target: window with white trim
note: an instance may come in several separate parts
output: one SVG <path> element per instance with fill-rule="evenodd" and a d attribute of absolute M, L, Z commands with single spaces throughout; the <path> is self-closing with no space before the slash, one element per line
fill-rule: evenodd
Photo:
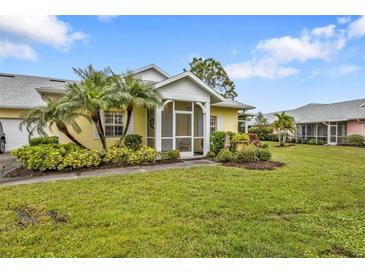
<path fill-rule="evenodd" d="M 119 137 L 122 135 L 123 129 L 123 113 L 121 112 L 104 112 L 104 122 L 105 136 L 108 137 Z"/>
<path fill-rule="evenodd" d="M 217 116 L 210 116 L 210 133 L 212 133 L 216 131 L 217 131 Z"/>

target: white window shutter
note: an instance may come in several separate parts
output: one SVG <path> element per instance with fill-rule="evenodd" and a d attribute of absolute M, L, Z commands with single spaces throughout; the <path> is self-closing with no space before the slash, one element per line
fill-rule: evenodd
<path fill-rule="evenodd" d="M 127 134 L 134 134 L 134 110 L 131 115 L 130 123 L 128 129 Z M 127 121 L 127 115 L 126 115 L 123 117 L 126 124 Z"/>
<path fill-rule="evenodd" d="M 217 131 L 223 131 L 223 117 L 221 116 L 217 116 Z"/>

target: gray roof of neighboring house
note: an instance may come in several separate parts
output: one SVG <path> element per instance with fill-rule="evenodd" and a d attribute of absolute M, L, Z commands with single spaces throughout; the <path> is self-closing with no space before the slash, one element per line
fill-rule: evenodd
<path fill-rule="evenodd" d="M 0 73 L 0 108 L 17 108 L 26 109 L 31 108 L 37 106 L 46 105 L 41 95 L 37 90 L 38 88 L 47 87 L 47 91 L 50 91 L 63 88 L 66 82 L 71 82 L 71 80 L 67 80 L 55 78 L 43 77 L 30 76 L 14 74 L 10 74 Z"/>
<path fill-rule="evenodd" d="M 294 117 L 296 123 L 310 123 L 315 122 L 338 121 L 343 121 L 361 119 L 365 119 L 365 99 L 358 99 L 349 101 L 326 104 L 319 104 L 311 103 L 295 109 L 289 110 L 285 110 L 285 113 Z M 268 120 L 269 124 L 275 121 L 275 113 L 279 113 L 283 111 L 279 111 L 277 112 L 269 113 L 264 115 Z"/>

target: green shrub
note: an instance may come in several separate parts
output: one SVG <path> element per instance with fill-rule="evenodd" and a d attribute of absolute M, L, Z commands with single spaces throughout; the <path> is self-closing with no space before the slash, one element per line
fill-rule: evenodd
<path fill-rule="evenodd" d="M 147 146 L 142 146 L 137 150 L 132 152 L 129 156 L 127 160 L 127 163 L 133 165 L 149 163 L 151 163 L 155 162 L 158 154 L 155 149 L 152 148 Z"/>
<path fill-rule="evenodd" d="M 263 161 L 269 161 L 271 158 L 271 153 L 268 149 L 262 148 L 257 148 L 257 156 L 258 160 Z"/>
<path fill-rule="evenodd" d="M 215 157 L 215 153 L 212 151 L 208 151 L 206 155 L 207 158 L 214 158 Z"/>
<path fill-rule="evenodd" d="M 317 144 L 316 139 L 309 139 L 308 144 L 315 145 Z"/>
<path fill-rule="evenodd" d="M 239 142 L 248 142 L 249 140 L 249 135 L 245 133 L 239 133 L 241 134 L 237 134 L 233 135 L 232 140 L 232 142 L 236 143 Z"/>
<path fill-rule="evenodd" d="M 177 150 L 173 150 L 165 151 L 159 153 L 161 160 L 179 160 L 180 158 L 180 151 L 176 149 Z"/>
<path fill-rule="evenodd" d="M 256 146 L 252 145 L 248 145 L 237 151 L 236 154 L 235 160 L 240 163 L 243 163 L 254 162 L 258 161 L 257 151 L 258 149 Z"/>
<path fill-rule="evenodd" d="M 260 126 L 256 126 L 249 128 L 249 133 L 255 133 L 260 140 L 266 140 L 264 141 L 270 140 L 270 136 L 274 135 L 272 133 L 273 130 L 271 126 L 267 125 L 258 125 Z M 273 139 L 272 141 L 274 141 Z"/>
<path fill-rule="evenodd" d="M 32 146 L 42 145 L 49 144 L 58 144 L 59 142 L 59 137 L 55 136 L 48 136 L 44 137 L 39 137 L 31 138 L 29 141 L 29 145 Z"/>
<path fill-rule="evenodd" d="M 346 144 L 353 146 L 360 146 L 364 145 L 364 137 L 362 135 L 354 134 L 352 135 L 350 135 L 346 137 Z"/>
<path fill-rule="evenodd" d="M 217 154 L 216 159 L 217 161 L 224 162 L 232 161 L 234 157 L 234 153 L 227 149 L 223 149 Z"/>
<path fill-rule="evenodd" d="M 317 142 L 318 145 L 323 145 L 326 143 L 322 140 L 320 138 Z"/>
<path fill-rule="evenodd" d="M 113 146 L 111 147 L 110 147 L 104 156 L 103 161 L 104 162 L 108 164 L 126 164 L 129 156 L 132 152 L 133 151 L 129 148 L 125 147 L 117 147 Z"/>
<path fill-rule="evenodd" d="M 101 159 L 100 155 L 95 151 L 93 150 L 83 149 L 79 149 L 81 150 L 74 150 L 69 152 L 64 158 L 61 165 L 59 165 L 59 170 L 66 169 L 75 169 L 75 170 L 83 168 L 90 168 L 99 166 Z"/>
<path fill-rule="evenodd" d="M 223 131 L 215 131 L 217 132 L 213 132 L 211 136 L 211 149 L 215 154 L 216 155 L 224 148 L 225 138 L 225 132 Z"/>
<path fill-rule="evenodd" d="M 180 158 L 180 151 L 176 149 L 175 150 L 171 150 L 167 152 L 167 156 L 169 160 L 179 160 Z"/>
<path fill-rule="evenodd" d="M 48 145 L 28 146 L 24 146 L 16 150 L 12 151 L 12 153 L 22 165 L 24 167 L 31 170 L 37 170 L 41 171 L 50 170 L 62 170 L 64 165 L 63 166 L 64 157 L 68 154 L 72 152 L 81 150 L 81 148 L 76 145 L 72 144 L 46 144 Z"/>
<path fill-rule="evenodd" d="M 269 147 L 267 143 L 260 143 L 258 146 L 259 148 L 268 149 Z"/>
<path fill-rule="evenodd" d="M 142 144 L 142 136 L 135 134 L 130 134 L 125 137 L 124 142 L 125 146 L 133 150 L 136 150 L 140 148 Z"/>

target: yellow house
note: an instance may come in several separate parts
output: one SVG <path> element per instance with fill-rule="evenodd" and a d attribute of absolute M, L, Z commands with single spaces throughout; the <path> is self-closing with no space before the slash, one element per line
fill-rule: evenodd
<path fill-rule="evenodd" d="M 210 147 L 210 134 L 214 131 L 238 131 L 238 111 L 243 112 L 254 107 L 230 99 L 226 99 L 190 72 L 185 72 L 171 76 L 153 64 L 131 72 L 135 77 L 159 90 L 164 100 L 162 106 L 151 111 L 141 108 L 134 108 L 128 134 L 141 134 L 144 143 L 160 151 L 180 149 L 182 157 L 190 157 L 207 154 Z M 19 129 L 21 111 L 40 105 L 45 105 L 46 99 L 56 100 L 65 94 L 65 84 L 68 80 L 0 73 L 0 120 L 5 131 L 7 143 L 6 148 L 10 150 L 28 143 L 28 133 Z M 125 121 L 125 113 L 117 109 L 112 109 L 102 112 L 102 118 L 108 145 L 112 145 L 119 137 L 123 129 Z M 100 150 L 101 144 L 93 124 L 85 119 L 80 117 L 78 122 L 82 130 L 80 134 L 71 131 L 76 138 L 87 147 Z M 55 129 L 49 131 L 49 135 L 58 135 L 62 144 L 70 141 Z"/>

